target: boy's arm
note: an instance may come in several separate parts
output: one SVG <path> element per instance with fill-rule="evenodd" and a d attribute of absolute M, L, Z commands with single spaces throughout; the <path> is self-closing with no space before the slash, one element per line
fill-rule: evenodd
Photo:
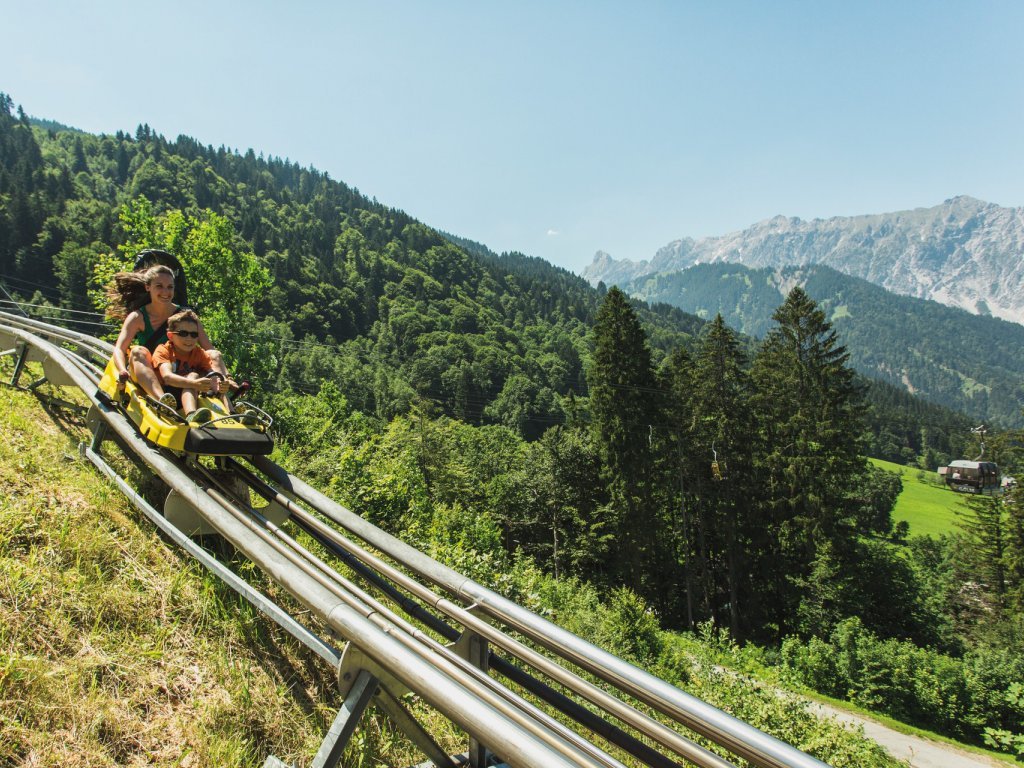
<path fill-rule="evenodd" d="M 211 387 L 211 380 L 202 378 L 196 379 L 182 376 L 173 372 L 173 363 L 169 362 L 161 362 L 158 368 L 159 373 L 162 380 L 165 385 L 185 389 L 192 389 L 201 392 L 208 391 Z"/>

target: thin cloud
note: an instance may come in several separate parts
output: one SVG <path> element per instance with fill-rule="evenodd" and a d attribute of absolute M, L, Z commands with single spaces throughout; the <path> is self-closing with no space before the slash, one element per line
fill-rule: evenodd
<path fill-rule="evenodd" d="M 557 230 L 553 229 L 548 229 L 546 233 L 548 237 L 555 237 L 559 235 L 561 233 Z"/>

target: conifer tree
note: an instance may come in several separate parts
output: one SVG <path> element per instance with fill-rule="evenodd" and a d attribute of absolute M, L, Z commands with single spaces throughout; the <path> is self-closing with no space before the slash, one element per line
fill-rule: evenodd
<path fill-rule="evenodd" d="M 706 570 L 713 580 L 712 602 L 709 608 L 716 623 L 728 626 L 734 638 L 742 637 L 741 615 L 747 611 L 747 580 L 751 538 L 755 533 L 751 503 L 755 495 L 752 456 L 755 429 L 749 403 L 750 391 L 744 356 L 735 334 L 718 314 L 711 324 L 698 350 L 693 375 L 694 447 L 699 457 L 694 465 L 694 478 L 700 485 L 701 503 L 696 521 L 696 528 L 707 563 Z"/>
<path fill-rule="evenodd" d="M 693 518 L 699 499 L 692 472 L 699 463 L 694 451 L 693 360 L 686 348 L 680 345 L 670 353 L 660 373 L 663 388 L 668 394 L 666 414 L 670 438 L 669 460 L 673 463 L 666 473 L 671 477 L 665 484 L 676 489 L 676 496 L 670 500 L 667 513 L 671 560 L 677 570 L 681 570 L 679 585 L 666 585 L 680 593 L 676 612 L 682 619 L 685 627 L 692 630 L 703 615 L 699 613 L 697 584 L 700 565 L 695 543 Z"/>
<path fill-rule="evenodd" d="M 768 549 L 759 560 L 763 567 L 757 575 L 765 591 L 763 603 L 775 610 L 774 630 L 784 635 L 799 612 L 800 600 L 819 600 L 811 591 L 834 587 L 817 582 L 811 574 L 845 574 L 845 566 L 852 564 L 856 535 L 854 524 L 855 489 L 866 468 L 861 449 L 863 407 L 852 369 L 847 364 L 849 355 L 819 307 L 801 288 L 795 287 L 772 317 L 779 325 L 769 332 L 751 370 L 755 389 L 754 401 L 764 450 L 758 458 L 758 474 L 765 484 L 763 516 Z M 838 560 L 840 568 L 822 560 Z M 828 628 L 803 627 L 809 632 Z"/>
<path fill-rule="evenodd" d="M 1012 520 L 1006 514 L 1003 499 L 989 496 L 969 497 L 966 505 L 968 511 L 961 517 L 959 525 L 962 533 L 960 540 L 962 545 L 958 553 L 965 578 L 979 585 L 999 609 L 1004 607 L 1008 589 L 1007 566 L 1012 560 L 1012 548 L 1007 545 L 1013 541 Z"/>
<path fill-rule="evenodd" d="M 1008 601 L 1010 609 L 1018 615 L 1024 614 L 1024 487 L 1017 485 L 1008 491 L 1006 499 L 1006 550 L 1004 559 Z"/>
<path fill-rule="evenodd" d="M 588 378 L 596 438 L 603 461 L 611 498 L 610 511 L 616 532 L 617 568 L 621 581 L 630 585 L 646 597 L 653 596 L 652 571 L 657 560 L 658 518 L 653 500 L 653 432 L 659 422 L 661 391 L 657 385 L 646 335 L 635 312 L 623 292 L 614 286 L 607 293 L 598 311 L 593 333 L 594 355 Z"/>

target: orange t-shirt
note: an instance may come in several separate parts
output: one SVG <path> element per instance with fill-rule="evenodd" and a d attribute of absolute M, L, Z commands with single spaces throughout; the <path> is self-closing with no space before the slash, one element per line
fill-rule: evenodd
<path fill-rule="evenodd" d="M 184 377 L 193 371 L 201 376 L 212 371 L 212 363 L 208 354 L 198 346 L 194 347 L 186 357 L 181 357 L 174 348 L 172 342 L 168 341 L 158 346 L 152 356 L 153 366 L 160 376 L 160 366 L 164 363 L 170 362 L 172 366 L 172 372 Z"/>

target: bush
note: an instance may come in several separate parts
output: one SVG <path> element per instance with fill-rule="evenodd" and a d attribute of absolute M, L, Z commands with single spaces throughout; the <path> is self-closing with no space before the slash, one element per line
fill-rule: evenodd
<path fill-rule="evenodd" d="M 847 678 L 841 675 L 835 662 L 836 656 L 832 647 L 817 637 L 813 637 L 806 643 L 795 637 L 789 637 L 782 642 L 782 664 L 793 680 L 812 689 L 837 698 L 845 698 L 848 682 Z"/>
<path fill-rule="evenodd" d="M 1009 652 L 985 648 L 973 651 L 961 660 L 899 640 L 881 640 L 864 628 L 859 619 L 851 618 L 839 623 L 827 642 L 815 637 L 806 642 L 794 637 L 787 638 L 782 645 L 782 663 L 789 678 L 825 694 L 844 699 L 903 721 L 974 744 L 992 746 L 1012 752 L 1019 746 L 1021 723 L 1024 718 L 1024 659 Z"/>

